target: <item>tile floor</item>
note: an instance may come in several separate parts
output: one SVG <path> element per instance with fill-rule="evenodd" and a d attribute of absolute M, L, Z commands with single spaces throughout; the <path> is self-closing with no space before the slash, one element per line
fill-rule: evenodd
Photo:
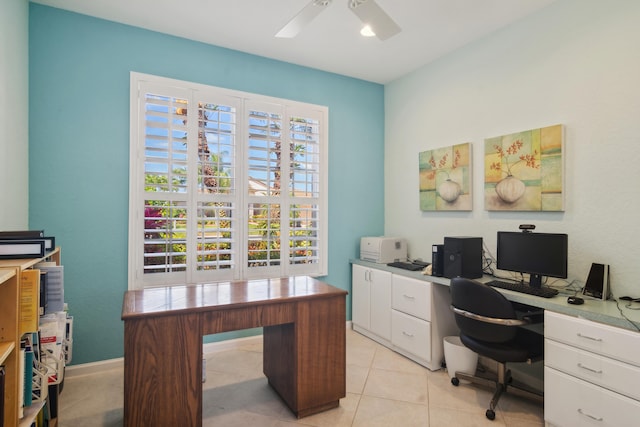
<path fill-rule="evenodd" d="M 260 343 L 242 345 L 237 348 L 207 354 L 207 380 L 203 386 L 203 426 L 257 426 L 274 427 L 297 426 L 346 426 L 443 427 L 456 426 L 531 427 L 544 425 L 542 406 L 519 398 L 506 395 L 501 398 L 494 421 L 489 421 L 484 415 L 492 393 L 478 386 L 468 385 L 452 386 L 445 370 L 433 372 L 349 329 L 347 335 L 347 396 L 342 399 L 338 408 L 298 420 L 292 414 L 268 385 L 262 373 L 262 348 Z M 111 369 L 96 374 L 67 376 L 59 405 L 59 427 L 122 426 L 123 408 L 123 369 Z"/>

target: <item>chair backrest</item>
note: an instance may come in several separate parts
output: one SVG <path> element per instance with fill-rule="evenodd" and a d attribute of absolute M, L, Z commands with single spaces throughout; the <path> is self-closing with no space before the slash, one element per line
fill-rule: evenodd
<path fill-rule="evenodd" d="M 452 305 L 457 308 L 482 316 L 504 319 L 517 319 L 515 311 L 511 303 L 501 293 L 487 285 L 477 281 L 459 277 L 451 279 L 450 289 Z M 516 331 L 516 327 L 489 323 L 455 314 L 456 322 L 462 333 L 481 341 L 497 343 L 506 342 L 514 338 Z"/>

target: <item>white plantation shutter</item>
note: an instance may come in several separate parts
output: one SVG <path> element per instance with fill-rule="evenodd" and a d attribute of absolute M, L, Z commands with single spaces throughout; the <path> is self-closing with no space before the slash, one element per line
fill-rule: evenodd
<path fill-rule="evenodd" d="M 210 90 L 201 89 L 194 92 L 194 97 L 197 101 L 197 109 L 198 137 L 195 158 L 197 162 L 197 178 L 192 187 L 195 200 L 196 225 L 195 238 L 196 245 L 192 277 L 188 283 L 225 279 L 232 279 L 240 277 L 238 269 L 238 243 L 240 239 L 240 224 L 238 220 L 237 197 L 237 114 L 242 102 L 237 98 L 225 96 Z"/>
<path fill-rule="evenodd" d="M 299 274 L 326 275 L 326 225 L 327 113 L 326 108 L 145 75 L 131 73 L 131 165 L 129 261 L 130 288 L 258 277 L 275 277 Z"/>
<path fill-rule="evenodd" d="M 290 178 L 289 185 L 290 202 L 289 217 L 289 261 L 292 266 L 290 270 L 293 274 L 304 274 L 311 270 L 310 266 L 321 264 L 325 261 L 321 256 L 323 233 L 322 219 L 323 193 L 327 190 L 322 184 L 322 160 L 321 127 L 322 117 L 316 113 L 312 112 L 294 111 L 297 115 L 288 117 L 289 128 L 290 154 L 289 174 Z"/>
<path fill-rule="evenodd" d="M 141 244 L 136 245 L 142 259 L 140 276 L 159 278 L 155 284 L 187 281 L 186 253 L 188 210 L 187 176 L 189 167 L 188 163 L 187 126 L 185 119 L 188 106 L 188 93 L 179 90 L 167 91 L 150 85 L 141 95 L 141 101 L 138 105 L 143 125 L 138 130 L 143 150 L 140 150 L 141 168 L 143 172 L 142 188 L 135 189 L 140 201 L 136 202 L 137 206 L 143 205 L 142 220 L 143 230 Z"/>

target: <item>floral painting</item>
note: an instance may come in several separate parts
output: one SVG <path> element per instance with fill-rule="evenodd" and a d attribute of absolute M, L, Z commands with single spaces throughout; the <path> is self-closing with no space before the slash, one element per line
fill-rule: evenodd
<path fill-rule="evenodd" d="M 536 211 L 564 211 L 563 166 L 563 125 L 555 125 L 546 127 L 485 139 L 485 210 Z"/>
<path fill-rule="evenodd" d="M 472 210 L 471 161 L 471 143 L 465 143 L 456 145 L 419 152 L 419 190 L 420 210 L 425 211 L 468 211 Z"/>

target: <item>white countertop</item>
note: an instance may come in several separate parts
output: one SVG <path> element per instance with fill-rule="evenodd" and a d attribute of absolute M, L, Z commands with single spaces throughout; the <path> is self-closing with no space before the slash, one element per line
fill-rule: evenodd
<path fill-rule="evenodd" d="M 639 311 L 627 308 L 628 301 L 616 301 L 614 300 L 602 301 L 585 298 L 585 302 L 581 305 L 567 304 L 567 297 L 575 294 L 560 292 L 557 296 L 550 298 L 545 298 L 517 292 L 495 288 L 511 301 L 543 309 L 574 316 L 638 332 L 640 330 L 640 302 L 632 305 L 639 308 Z M 446 286 L 450 284 L 449 278 L 426 275 L 419 271 L 411 271 L 357 259 L 351 259 L 350 263 L 391 272 L 396 274 Z M 476 280 L 483 282 L 494 279 L 488 275 Z"/>

